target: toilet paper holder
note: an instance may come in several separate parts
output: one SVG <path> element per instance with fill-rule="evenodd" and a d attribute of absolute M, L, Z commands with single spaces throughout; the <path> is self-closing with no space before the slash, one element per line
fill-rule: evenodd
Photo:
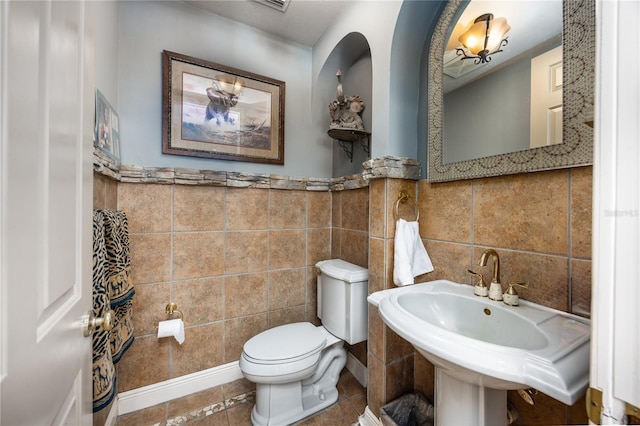
<path fill-rule="evenodd" d="M 182 312 L 181 311 L 177 309 L 177 304 L 172 302 L 170 302 L 170 303 L 166 305 L 165 310 L 168 319 L 174 319 L 172 315 L 177 315 L 177 318 L 182 319 L 184 322 L 184 317 Z M 156 325 L 155 328 L 158 329 L 158 325 Z"/>
<path fill-rule="evenodd" d="M 170 320 L 174 314 L 180 315 L 179 316 L 179 318 L 185 320 L 181 311 L 177 309 L 177 304 L 172 302 L 168 304 L 167 304 L 165 308 L 165 310 Z"/>

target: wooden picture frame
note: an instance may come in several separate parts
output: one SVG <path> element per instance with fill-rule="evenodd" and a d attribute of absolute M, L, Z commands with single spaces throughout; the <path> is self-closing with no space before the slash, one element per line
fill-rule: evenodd
<path fill-rule="evenodd" d="M 207 61 L 164 50 L 163 58 L 163 153 L 168 154 L 236 161 L 284 164 L 284 116 L 285 82 Z"/>

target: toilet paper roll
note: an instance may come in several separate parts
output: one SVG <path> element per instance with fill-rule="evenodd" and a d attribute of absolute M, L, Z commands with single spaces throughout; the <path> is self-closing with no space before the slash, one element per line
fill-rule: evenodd
<path fill-rule="evenodd" d="M 173 319 L 159 322 L 158 329 L 158 338 L 169 337 L 173 336 L 180 345 L 185 341 L 184 322 L 180 319 Z"/>

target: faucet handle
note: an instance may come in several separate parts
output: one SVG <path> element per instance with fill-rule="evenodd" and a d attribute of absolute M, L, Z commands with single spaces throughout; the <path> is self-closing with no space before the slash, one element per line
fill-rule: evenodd
<path fill-rule="evenodd" d="M 529 285 L 528 282 L 513 282 L 508 285 L 508 290 L 504 293 L 503 298 L 504 303 L 508 305 L 515 306 L 519 306 L 519 296 L 514 287 L 517 286 L 524 288 L 528 288 Z"/>
<path fill-rule="evenodd" d="M 475 277 L 478 278 L 477 281 L 474 286 L 474 294 L 481 297 L 487 297 L 489 293 L 489 291 L 482 274 L 473 271 L 469 269 L 468 268 L 468 273 L 469 273 Z"/>
<path fill-rule="evenodd" d="M 483 275 L 474 271 L 470 269 L 468 269 L 468 273 L 478 278 L 478 280 L 476 285 L 481 285 L 486 287 L 486 284 L 484 280 Z"/>

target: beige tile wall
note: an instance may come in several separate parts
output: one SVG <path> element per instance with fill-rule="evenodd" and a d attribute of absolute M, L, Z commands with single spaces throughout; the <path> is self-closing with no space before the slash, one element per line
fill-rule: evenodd
<path fill-rule="evenodd" d="M 471 283 L 466 270 L 470 268 L 491 277 L 491 267 L 478 267 L 478 259 L 485 248 L 494 248 L 499 253 L 503 284 L 518 280 L 528 281 L 531 289 L 518 291 L 524 299 L 583 316 L 589 316 L 591 293 L 591 215 L 592 167 L 570 169 L 447 183 L 433 184 L 423 181 L 417 183 L 399 180 L 373 181 L 370 187 L 370 291 L 393 287 L 391 266 L 393 262 L 393 207 L 400 188 L 416 195 L 420 209 L 420 232 L 436 270 L 420 278 L 425 281 L 442 278 Z M 384 325 L 373 307 L 369 315 L 369 374 L 368 403 L 374 414 L 385 403 L 409 391 L 419 391 L 433 399 L 434 389 L 433 366 Z M 527 406 L 513 391 L 508 398 L 519 408 L 522 424 L 585 424 L 586 420 L 583 399 L 570 408 L 542 394 L 538 396 L 534 407 Z"/>
<path fill-rule="evenodd" d="M 365 268 L 369 268 L 369 187 L 351 190 L 332 192 L 332 236 L 331 257 L 342 259 Z M 345 344 L 347 350 L 359 360 L 363 365 L 367 366 L 367 341 L 352 345 Z"/>
<path fill-rule="evenodd" d="M 136 296 L 136 342 L 119 367 L 120 392 L 236 360 L 246 339 L 268 327 L 305 319 L 317 323 L 314 264 L 320 259 L 338 257 L 370 269 L 370 292 L 392 287 L 394 219 L 393 210 L 401 188 L 416 196 L 421 216 L 420 231 L 436 269 L 420 280 L 443 278 L 466 282 L 468 267 L 489 275 L 490 269 L 476 266 L 481 250 L 490 246 L 500 253 L 503 282 L 528 279 L 532 289 L 520 292 L 523 298 L 588 317 L 590 308 L 591 230 L 591 167 L 564 170 L 439 184 L 396 179 L 372 180 L 369 188 L 329 193 L 251 189 L 135 184 L 119 184 L 98 174 L 94 180 L 94 207 L 99 208 L 119 208 L 129 215 Z M 433 366 L 383 324 L 374 308 L 369 312 L 370 341 L 348 349 L 369 367 L 368 405 L 376 413 L 382 404 L 415 389 L 433 398 Z M 516 394 L 509 394 L 528 424 L 584 423 L 582 401 L 570 408 L 541 394 L 535 407 L 524 406 Z M 187 341 L 181 347 L 169 339 L 155 339 L 155 324 L 164 317 L 164 307 L 172 299 L 186 315 Z M 414 213 L 412 206 L 400 204 L 400 215 L 408 220 Z"/>
<path fill-rule="evenodd" d="M 117 189 L 117 207 L 128 215 L 132 262 L 132 276 L 136 290 L 134 305 L 135 342 L 118 366 L 119 392 L 125 391 L 216 366 L 238 359 L 245 341 L 265 329 L 286 323 L 308 320 L 316 322 L 315 263 L 332 255 L 332 194 L 306 191 L 120 183 Z M 172 300 L 184 315 L 187 339 L 182 346 L 170 338 L 157 339 L 155 325 L 166 317 L 165 307 Z M 366 263 L 366 249 L 351 243 L 334 247 L 338 251 Z M 343 228 L 338 234 L 351 232 L 367 243 L 366 230 Z M 344 210 L 352 210 L 351 203 L 345 203 Z M 364 194 L 355 199 L 367 199 Z"/>
<path fill-rule="evenodd" d="M 368 402 L 369 408 L 378 415 L 381 406 L 406 393 L 414 392 L 414 351 L 411 345 L 401 338 L 384 324 L 375 307 L 369 306 L 368 373 L 369 371 Z M 417 201 L 417 183 L 411 180 L 391 179 L 378 179 L 370 182 L 370 218 L 369 257 L 370 261 L 369 274 L 369 293 L 393 287 L 393 240 L 395 233 L 395 221 L 394 212 L 399 192 L 404 189 Z M 398 216 L 407 220 L 415 220 L 416 208 L 410 202 L 398 205 Z M 425 220 L 423 211 L 420 211 L 421 220 Z"/>
<path fill-rule="evenodd" d="M 369 210 L 369 192 L 368 188 L 334 192 L 332 192 L 332 256 L 366 268 L 368 264 Z"/>
<path fill-rule="evenodd" d="M 99 174 L 94 174 L 93 185 L 93 209 L 117 209 L 117 190 L 118 182 Z"/>
<path fill-rule="evenodd" d="M 430 218 L 420 222 L 420 231 L 436 269 L 427 279 L 446 278 L 469 283 L 468 268 L 478 271 L 486 277 L 491 277 L 492 265 L 478 266 L 479 257 L 485 248 L 495 248 L 500 256 L 501 276 L 504 285 L 514 281 L 528 281 L 529 289 L 517 290 L 524 299 L 565 311 L 588 316 L 590 303 L 591 227 L 591 167 L 474 180 L 444 184 L 430 184 L 423 180 L 418 185 L 420 209 Z"/>

